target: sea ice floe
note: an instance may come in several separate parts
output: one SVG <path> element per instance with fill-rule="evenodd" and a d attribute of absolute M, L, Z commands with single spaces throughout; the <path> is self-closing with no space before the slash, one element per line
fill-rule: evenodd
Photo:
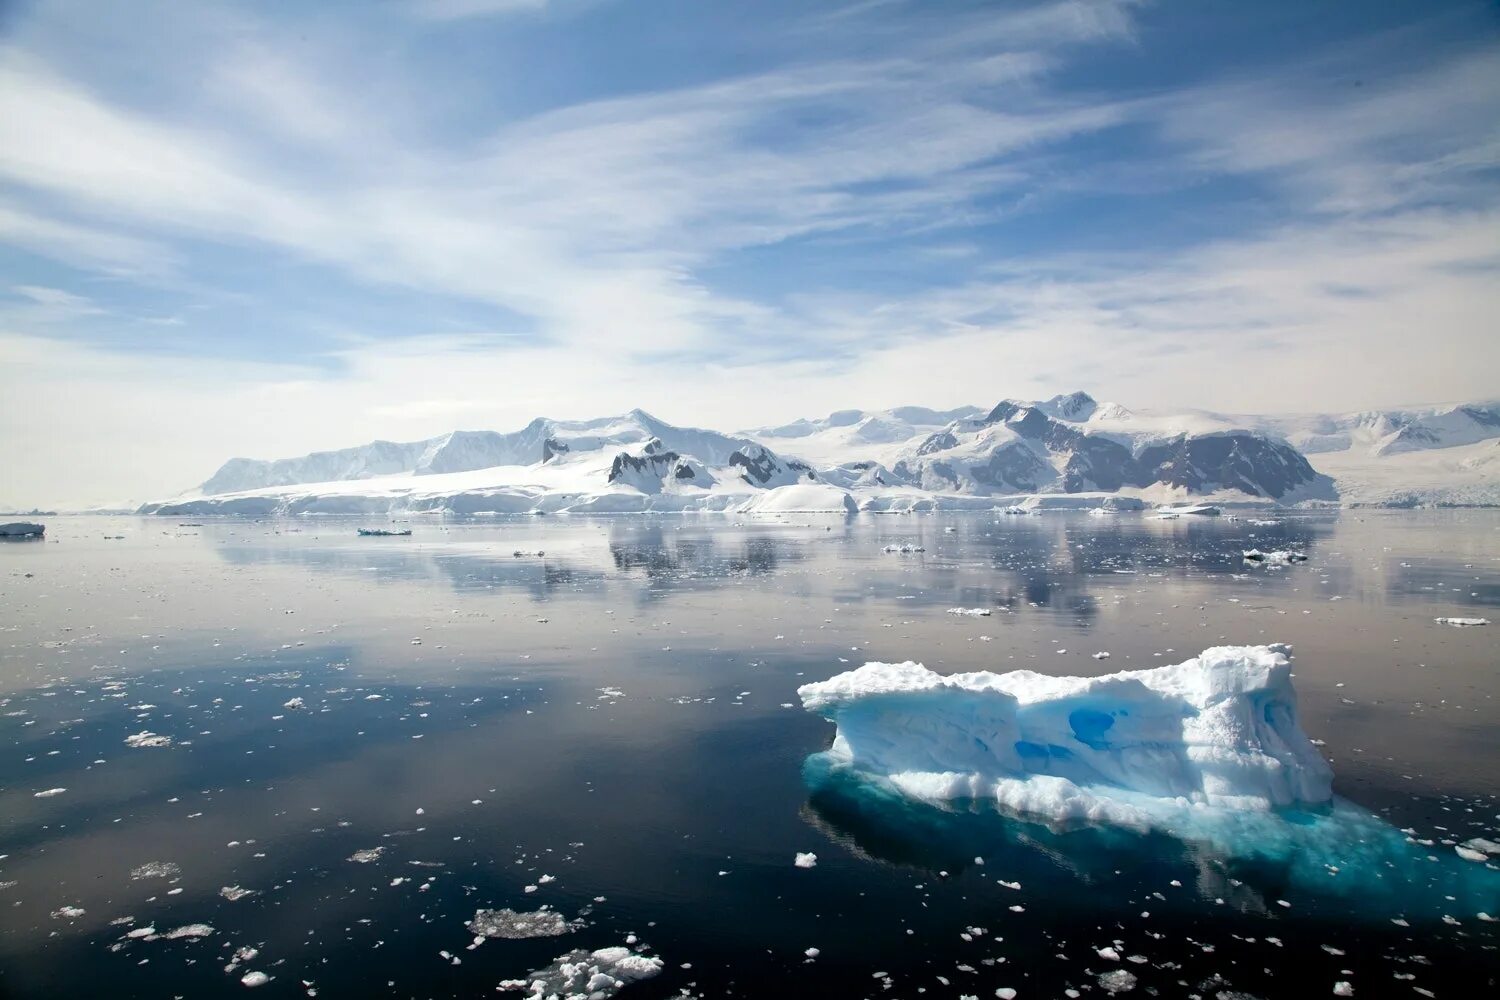
<path fill-rule="evenodd" d="M 986 608 L 949 608 L 946 613 L 951 615 L 968 616 L 992 616 L 992 609 Z"/>
<path fill-rule="evenodd" d="M 810 852 L 797 852 L 794 858 L 794 865 L 799 868 L 812 868 L 816 866 L 817 862 L 817 854 Z"/>
<path fill-rule="evenodd" d="M 497 988 L 501 990 L 525 990 L 534 998 L 554 997 L 579 998 L 583 1000 L 609 1000 L 628 984 L 654 977 L 663 970 L 663 959 L 638 954 L 623 945 L 591 951 L 580 949 L 559 957 L 550 966 L 530 973 L 523 979 L 502 980 Z"/>
<path fill-rule="evenodd" d="M 181 874 L 180 866 L 171 862 L 149 862 L 131 870 L 131 879 L 162 878 L 175 878 Z"/>
<path fill-rule="evenodd" d="M 1307 556 L 1303 553 L 1289 550 L 1263 551 L 1257 549 L 1243 550 L 1242 556 L 1244 561 L 1269 565 L 1282 565 L 1307 561 Z"/>
<path fill-rule="evenodd" d="M 1490 621 L 1484 618 L 1468 617 L 1439 617 L 1434 619 L 1436 623 L 1449 625 L 1459 627 L 1472 627 L 1489 625 Z"/>
<path fill-rule="evenodd" d="M 149 731 L 128 735 L 124 742 L 127 746 L 133 748 L 157 748 L 170 746 L 172 742 L 170 737 L 153 733 Z"/>
<path fill-rule="evenodd" d="M 583 926 L 581 921 L 569 921 L 558 912 L 545 908 L 534 911 L 516 911 L 507 908 L 497 909 L 479 909 L 466 925 L 475 938 L 519 939 L 560 936 L 574 931 Z"/>
<path fill-rule="evenodd" d="M 347 860 L 358 863 L 370 863 L 376 861 L 382 856 L 386 849 L 384 846 L 359 850 L 353 853 Z"/>

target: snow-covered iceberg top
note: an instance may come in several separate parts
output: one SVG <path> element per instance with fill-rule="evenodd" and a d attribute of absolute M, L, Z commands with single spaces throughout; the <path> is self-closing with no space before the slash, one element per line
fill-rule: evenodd
<path fill-rule="evenodd" d="M 873 663 L 797 689 L 805 707 L 833 721 L 838 728 L 829 758 L 890 783 L 908 795 L 923 799 L 992 798 L 1004 807 L 1053 819 L 1102 821 L 1146 828 L 1160 826 L 1162 812 L 1206 807 L 1258 811 L 1331 802 L 1332 771 L 1299 726 L 1287 645 L 1216 647 L 1178 665 L 1092 677 L 1053 677 L 1029 671 L 940 675 L 917 663 Z"/>

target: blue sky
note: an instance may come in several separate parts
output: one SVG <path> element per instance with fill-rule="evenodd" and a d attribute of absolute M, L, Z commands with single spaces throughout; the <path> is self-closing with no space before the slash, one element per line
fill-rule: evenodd
<path fill-rule="evenodd" d="M 10 2 L 0 7 L 0 439 L 17 458 L 0 502 L 80 502 L 155 496 L 203 479 L 229 454 L 269 456 L 468 427 L 515 428 L 534 416 L 583 417 L 641 406 L 675 422 L 735 428 L 853 407 L 978 403 L 1082 388 L 1133 407 L 1195 406 L 1237 412 L 1339 410 L 1495 396 L 1500 382 L 1500 14 L 1493 3 L 1397 2 L 652 2 L 648 0 L 378 0 L 358 3 Z"/>

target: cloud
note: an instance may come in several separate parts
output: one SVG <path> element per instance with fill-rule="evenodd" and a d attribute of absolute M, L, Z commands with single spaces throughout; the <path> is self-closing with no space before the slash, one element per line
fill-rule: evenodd
<path fill-rule="evenodd" d="M 590 5 L 603 0 L 409 0 L 408 9 L 418 18 L 436 21 L 459 21 L 473 18 L 531 16 Z"/>
<path fill-rule="evenodd" d="M 1085 388 L 1137 408 L 1153 401 L 1231 410 L 1341 409 L 1494 393 L 1500 201 L 1490 180 L 1500 146 L 1494 105 L 1496 47 L 1481 38 L 1417 59 L 1399 37 L 1326 57 L 1290 56 L 1275 71 L 1114 87 L 1092 71 L 1093 53 L 1130 54 L 1152 42 L 1133 3 L 1054 2 L 935 16 L 919 4 L 865 4 L 768 26 L 743 42 L 769 51 L 728 74 L 700 65 L 650 86 L 615 79 L 558 103 L 484 91 L 495 85 L 428 59 L 360 58 L 378 25 L 349 24 L 349 36 L 217 15 L 193 27 L 192 73 L 153 48 L 136 54 L 135 73 L 160 61 L 171 86 L 134 91 L 18 31 L 0 49 L 0 242 L 67 266 L 18 276 L 0 311 L 0 442 L 30 442 L 8 469 L 8 501 L 44 503 L 154 496 L 203 480 L 229 454 L 271 456 L 470 427 L 516 428 L 535 416 L 587 417 L 640 405 L 674 422 L 735 428 L 858 406 L 951 405 Z M 568 5 L 426 4 L 430 25 L 402 22 L 426 45 L 459 31 L 442 20 Z M 205 300 L 227 301 L 254 326 L 250 335 L 199 320 Z M 289 274 L 316 288 L 294 307 L 278 282 Z M 242 360 L 273 329 L 272 363 Z M 124 317 L 169 313 L 178 330 Z M 1203 186 L 1234 184 L 1238 196 L 1203 198 Z M 1354 87 L 1359 65 L 1387 67 Z"/>

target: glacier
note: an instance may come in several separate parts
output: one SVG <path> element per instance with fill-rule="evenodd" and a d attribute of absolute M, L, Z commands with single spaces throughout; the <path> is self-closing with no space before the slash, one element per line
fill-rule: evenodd
<path fill-rule="evenodd" d="M 1050 676 L 1026 670 L 940 675 L 917 663 L 871 663 L 797 689 L 804 707 L 836 724 L 832 746 L 807 758 L 802 768 L 819 826 L 840 841 L 842 826 L 885 851 L 908 857 L 935 852 L 957 857 L 1038 850 L 1076 870 L 1118 867 L 1126 855 L 1163 851 L 1162 840 L 1184 844 L 1191 855 L 1275 870 L 1276 876 L 1318 893 L 1358 894 L 1424 920 L 1459 910 L 1493 913 L 1500 898 L 1500 867 L 1433 847 L 1333 793 L 1333 772 L 1299 724 L 1289 645 L 1213 647 L 1180 664 L 1092 677 Z"/>

